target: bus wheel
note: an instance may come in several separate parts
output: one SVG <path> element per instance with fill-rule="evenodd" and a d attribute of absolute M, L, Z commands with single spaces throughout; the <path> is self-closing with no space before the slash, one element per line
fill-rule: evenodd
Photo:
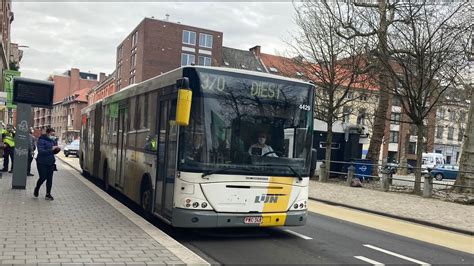
<path fill-rule="evenodd" d="M 104 185 L 103 183 L 103 188 L 107 193 L 109 190 L 109 171 L 107 163 L 104 164 L 103 173 L 103 179 Z"/>
<path fill-rule="evenodd" d="M 141 198 L 141 207 L 148 213 L 150 213 L 152 208 L 152 187 L 150 182 L 148 178 L 145 177 L 142 182 L 141 189 L 141 194 L 140 192 Z"/>

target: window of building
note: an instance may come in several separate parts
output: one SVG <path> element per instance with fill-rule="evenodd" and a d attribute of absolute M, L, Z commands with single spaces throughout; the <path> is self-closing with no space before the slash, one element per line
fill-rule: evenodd
<path fill-rule="evenodd" d="M 368 98 L 367 94 L 363 93 L 362 93 L 360 97 L 360 100 L 363 101 L 367 101 L 368 99 Z"/>
<path fill-rule="evenodd" d="M 357 124 L 362 125 L 366 125 L 366 111 L 365 109 L 361 109 L 360 111 L 359 109 L 359 114 L 357 118 Z"/>
<path fill-rule="evenodd" d="M 209 34 L 200 33 L 200 39 L 199 43 L 200 47 L 212 48 L 212 46 L 213 36 Z"/>
<path fill-rule="evenodd" d="M 132 54 L 130 64 L 131 62 L 131 69 L 134 69 L 136 65 L 136 53 Z"/>
<path fill-rule="evenodd" d="M 441 139 L 443 138 L 444 128 L 443 126 L 438 126 L 437 128 L 436 137 L 437 139 Z"/>
<path fill-rule="evenodd" d="M 445 111 L 443 109 L 439 109 L 437 112 L 437 118 L 440 119 L 444 119 Z"/>
<path fill-rule="evenodd" d="M 399 139 L 399 132 L 397 131 L 390 131 L 390 143 L 398 143 Z"/>
<path fill-rule="evenodd" d="M 117 49 L 117 60 L 121 59 L 123 54 L 123 48 L 121 44 Z"/>
<path fill-rule="evenodd" d="M 196 33 L 191 31 L 183 30 L 183 34 L 182 39 L 183 44 L 195 45 L 196 43 Z"/>
<path fill-rule="evenodd" d="M 400 121 L 401 113 L 398 113 L 394 112 L 392 113 L 391 114 L 391 124 L 395 125 L 399 125 L 400 123 Z"/>
<path fill-rule="evenodd" d="M 453 122 L 456 120 L 456 113 L 454 111 L 450 111 L 449 114 L 449 119 L 452 123 Z"/>
<path fill-rule="evenodd" d="M 347 93 L 345 97 L 345 99 L 352 99 L 353 98 L 353 94 L 352 91 L 347 91 Z"/>
<path fill-rule="evenodd" d="M 138 38 L 138 31 L 135 31 L 132 35 L 132 39 L 131 41 L 132 47 L 136 46 Z"/>
<path fill-rule="evenodd" d="M 399 96 L 395 95 L 394 95 L 392 99 L 392 106 L 400 107 L 401 105 L 400 99 Z"/>
<path fill-rule="evenodd" d="M 304 75 L 302 73 L 297 71 L 296 74 L 296 76 L 300 77 Z"/>
<path fill-rule="evenodd" d="M 181 56 L 181 64 L 182 66 L 195 64 L 195 55 L 184 53 L 182 53 Z"/>
<path fill-rule="evenodd" d="M 464 123 L 466 118 L 466 113 L 465 112 L 461 112 L 460 114 L 460 118 L 459 118 L 461 123 Z"/>
<path fill-rule="evenodd" d="M 410 142 L 408 146 L 408 154 L 416 154 L 416 142 Z"/>
<path fill-rule="evenodd" d="M 453 140 L 454 133 L 454 129 L 453 127 L 449 127 L 448 130 L 448 140 Z"/>
<path fill-rule="evenodd" d="M 198 59 L 198 64 L 204 66 L 211 66 L 212 62 L 211 64 L 211 58 L 206 56 L 199 56 Z"/>
<path fill-rule="evenodd" d="M 274 67 L 271 67 L 269 68 L 271 72 L 277 73 L 278 71 L 278 69 Z"/>
<path fill-rule="evenodd" d="M 344 106 L 343 109 L 343 122 L 345 123 L 349 123 L 350 118 L 351 108 L 347 106 Z"/>
<path fill-rule="evenodd" d="M 458 141 L 462 141 L 464 136 L 464 132 L 463 128 L 459 128 L 458 133 Z"/>

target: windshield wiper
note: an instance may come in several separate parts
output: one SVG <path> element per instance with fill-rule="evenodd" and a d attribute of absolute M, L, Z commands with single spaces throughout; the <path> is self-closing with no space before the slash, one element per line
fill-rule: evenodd
<path fill-rule="evenodd" d="M 270 164 L 266 164 L 262 166 L 269 166 L 273 167 L 278 166 L 285 166 L 289 168 L 296 176 L 297 177 L 298 177 L 300 181 L 303 180 L 301 175 L 292 167 L 290 165 L 286 165 Z"/>
<path fill-rule="evenodd" d="M 239 170 L 250 171 L 249 169 L 244 169 L 240 167 L 224 167 L 209 171 L 205 172 L 200 176 L 203 178 L 207 176 L 219 173 L 224 173 L 228 170 L 239 169 Z"/>

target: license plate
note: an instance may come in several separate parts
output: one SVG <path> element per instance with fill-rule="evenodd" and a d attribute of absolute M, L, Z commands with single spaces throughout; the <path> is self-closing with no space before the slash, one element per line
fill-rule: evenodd
<path fill-rule="evenodd" d="M 244 223 L 247 224 L 261 224 L 262 222 L 262 217 L 245 217 L 244 219 Z"/>

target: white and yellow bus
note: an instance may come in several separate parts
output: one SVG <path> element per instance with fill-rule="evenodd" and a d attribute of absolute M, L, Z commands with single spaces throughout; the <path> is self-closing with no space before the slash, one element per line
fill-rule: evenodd
<path fill-rule="evenodd" d="M 104 188 L 118 191 L 137 203 L 146 211 L 177 227 L 232 227 L 255 226 L 287 226 L 304 225 L 306 220 L 313 126 L 313 85 L 301 81 L 268 74 L 223 68 L 189 66 L 177 69 L 140 83 L 129 86 L 82 111 L 82 121 L 80 159 L 83 172 L 104 181 Z M 266 137 L 265 144 L 256 145 L 261 134 Z M 186 99 L 191 108 L 186 107 Z"/>

